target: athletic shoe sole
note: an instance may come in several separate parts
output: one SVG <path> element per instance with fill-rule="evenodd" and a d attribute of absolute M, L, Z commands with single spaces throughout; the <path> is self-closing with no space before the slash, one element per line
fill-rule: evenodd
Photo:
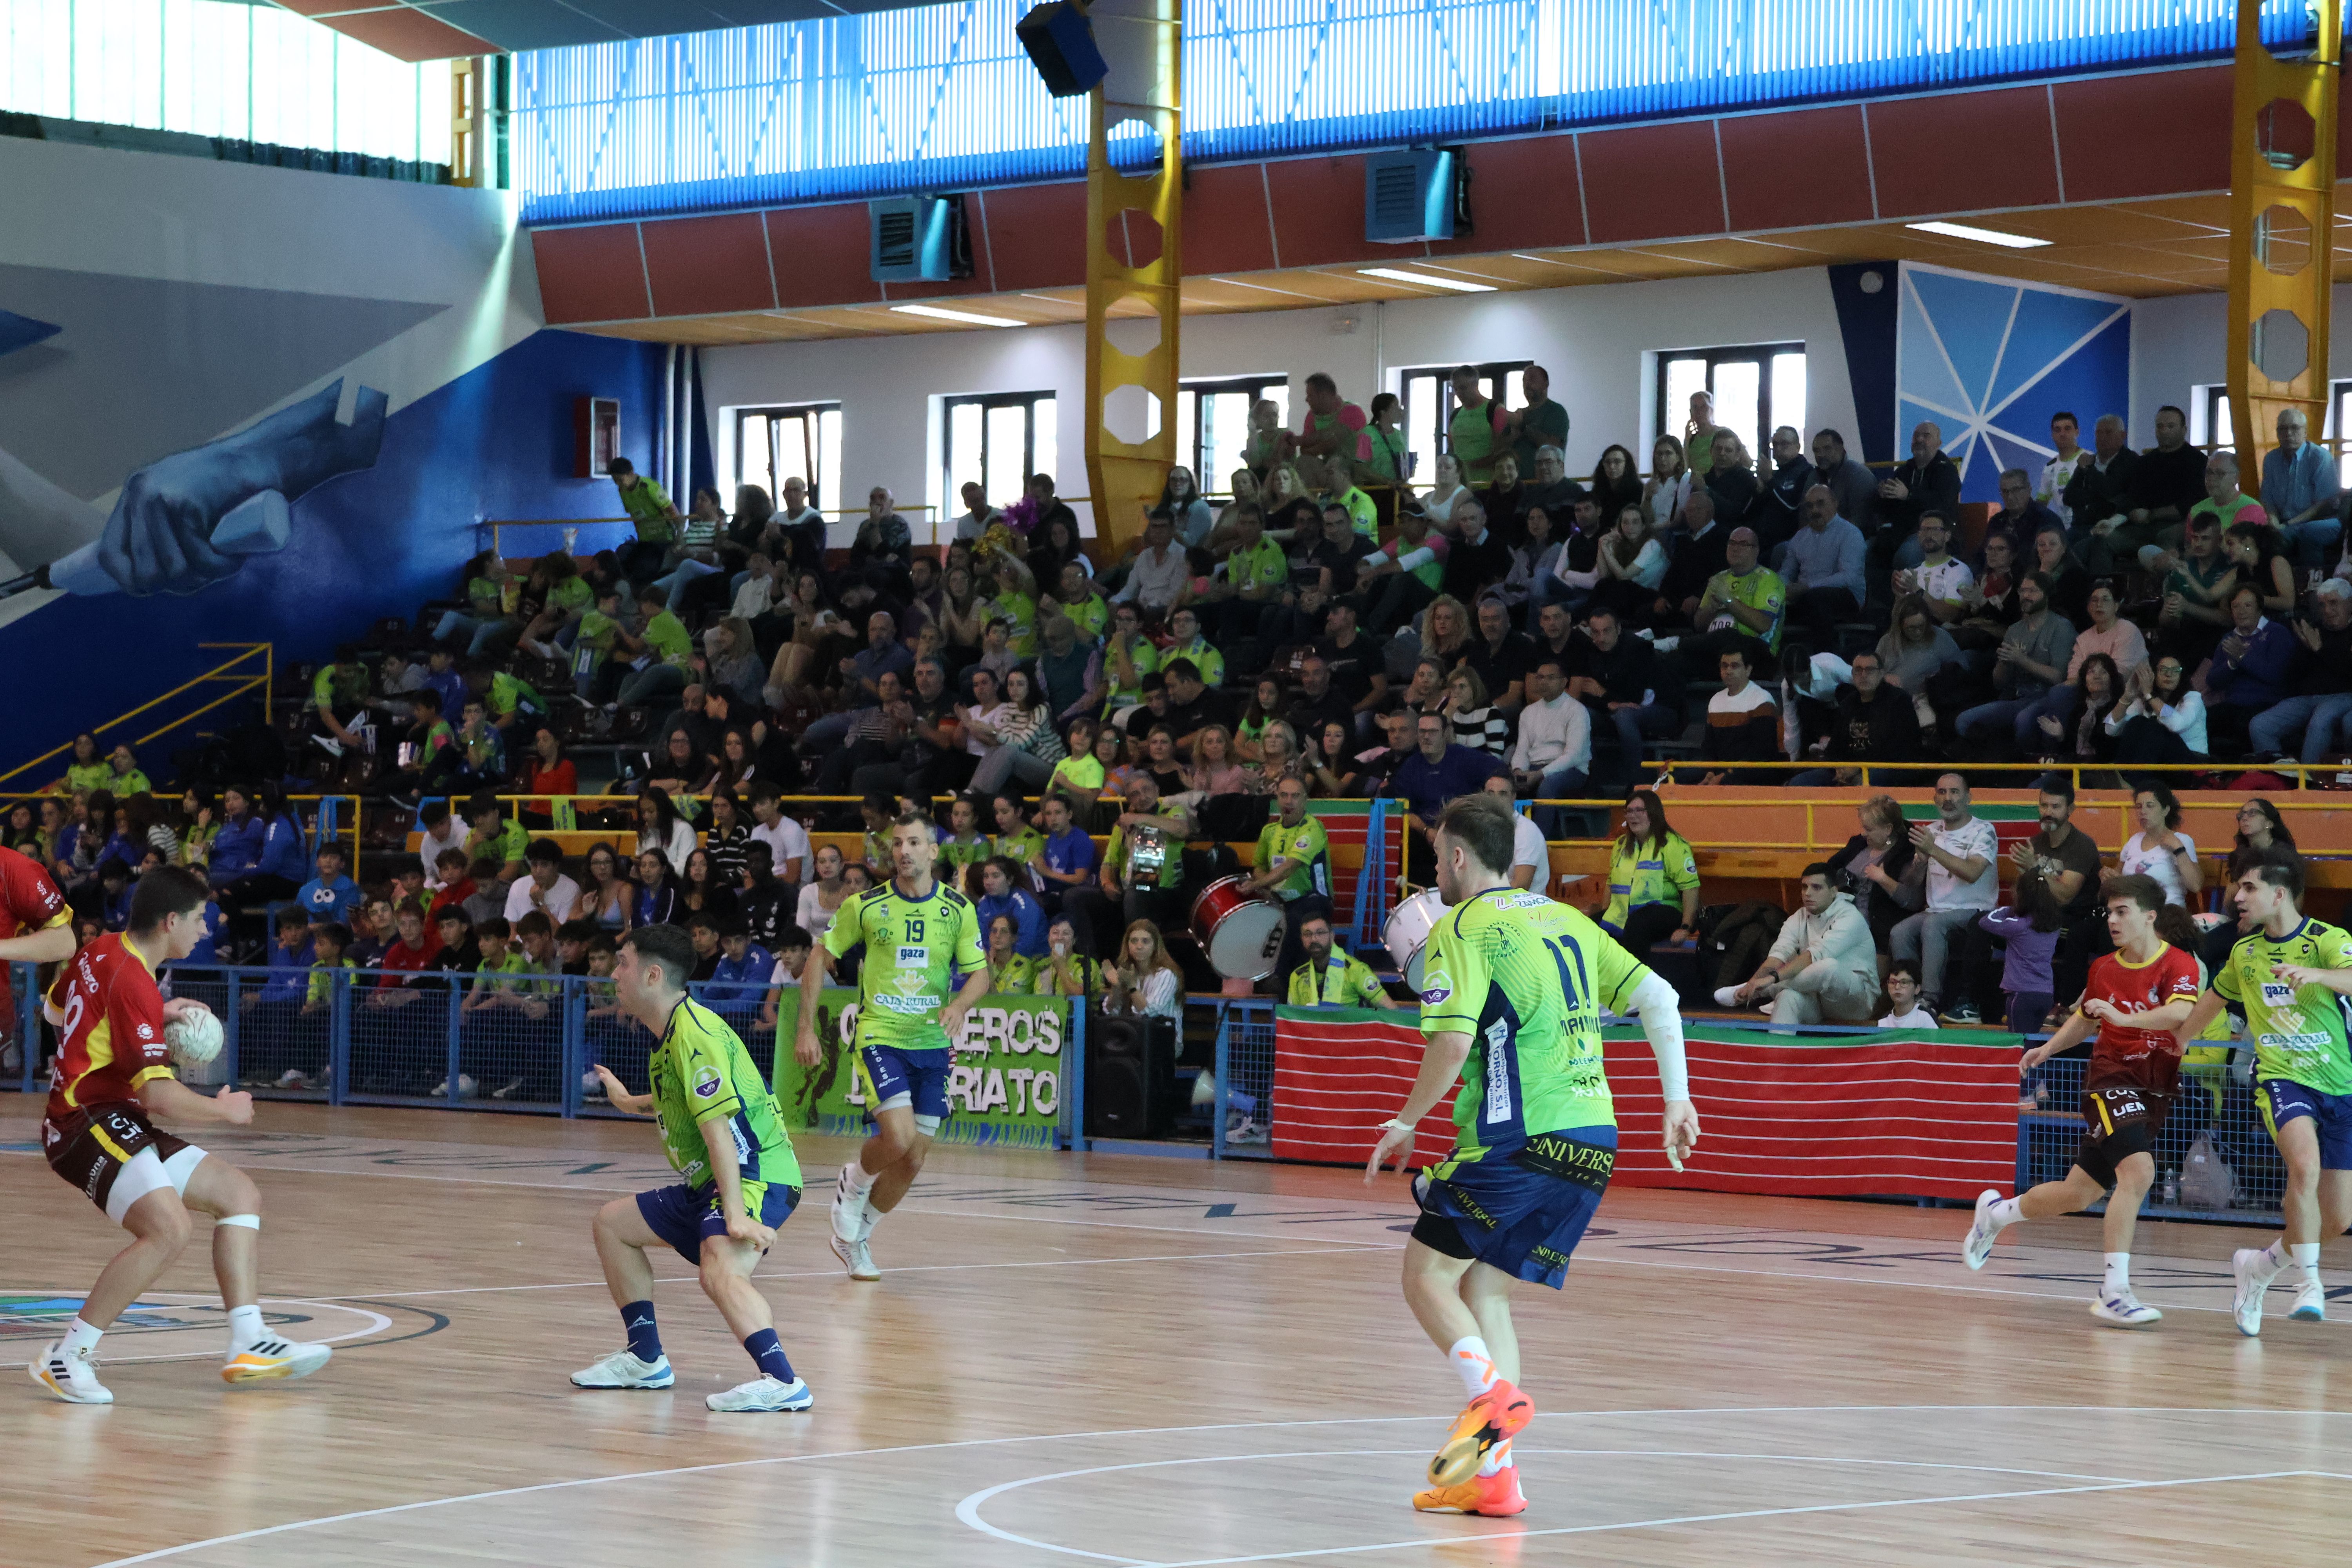
<path fill-rule="evenodd" d="M 110 1393 L 104 1398 L 92 1398 L 75 1393 L 68 1386 L 50 1375 L 44 1362 L 36 1362 L 28 1366 L 28 1372 L 33 1379 L 63 1401 L 79 1405 L 109 1405 L 113 1402 Z"/>
<path fill-rule="evenodd" d="M 1974 1221 L 1963 1246 L 1963 1262 L 1970 1271 L 1980 1270 L 1989 1258 L 1999 1234 L 1997 1229 L 1987 1231 L 1986 1215 L 1988 1209 L 2000 1201 L 1998 1189 L 1985 1189 L 1977 1200 Z"/>
<path fill-rule="evenodd" d="M 857 1263 L 853 1251 L 853 1243 L 835 1235 L 830 1240 L 832 1249 L 844 1265 L 852 1279 L 866 1281 L 878 1280 L 881 1272 L 868 1261 L 866 1273 L 858 1273 Z"/>
<path fill-rule="evenodd" d="M 722 1395 L 710 1395 L 706 1398 L 706 1407 L 716 1413 L 731 1414 L 800 1413 L 813 1408 L 814 1394 L 803 1386 L 801 1394 L 774 1404 L 722 1407 L 715 1403 Z"/>
<path fill-rule="evenodd" d="M 293 1358 L 269 1358 L 268 1362 L 257 1363 L 233 1361 L 222 1366 L 221 1374 L 225 1382 L 234 1384 L 297 1379 L 308 1376 L 324 1368 L 331 1359 L 331 1355 L 321 1355 L 307 1365 Z"/>
<path fill-rule="evenodd" d="M 2263 1298 L 2269 1281 L 2255 1285 L 2249 1280 L 2250 1264 L 2263 1255 L 2257 1249 L 2239 1249 L 2233 1253 L 2232 1270 L 2234 1285 L 2232 1310 L 2233 1323 L 2243 1337 L 2259 1337 L 2263 1316 Z"/>
<path fill-rule="evenodd" d="M 2161 1312 L 2155 1309 L 2140 1306 L 2140 1315 L 2127 1315 L 2110 1309 L 2105 1300 L 2093 1304 L 2089 1310 L 2094 1318 L 2105 1324 L 2121 1329 L 2134 1330 L 2152 1327 L 2161 1321 Z"/>
<path fill-rule="evenodd" d="M 1448 1436 L 1431 1462 L 1428 1474 L 1433 1489 L 1441 1490 L 1465 1483 L 1475 1477 L 1478 1467 L 1492 1450 L 1522 1431 L 1535 1414 L 1531 1401 L 1512 1384 L 1499 1382 L 1468 1405 L 1456 1419 Z"/>
<path fill-rule="evenodd" d="M 2325 1298 L 2322 1296 L 2315 1300 L 2307 1301 L 2298 1299 L 2297 1304 L 2287 1314 L 2291 1320 L 2305 1321 L 2326 1321 Z"/>

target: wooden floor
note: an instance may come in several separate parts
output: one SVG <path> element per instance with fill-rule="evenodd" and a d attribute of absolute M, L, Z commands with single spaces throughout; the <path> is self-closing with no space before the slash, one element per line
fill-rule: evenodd
<path fill-rule="evenodd" d="M 579 1393 L 566 1375 L 620 1343 L 587 1230 L 596 1203 L 665 1177 L 648 1126 L 497 1116 L 264 1106 L 257 1128 L 206 1142 L 256 1173 L 266 1196 L 265 1291 L 291 1337 L 336 1339 L 335 1363 L 307 1383 L 227 1391 L 211 1367 L 223 1330 L 201 1244 L 100 1349 L 112 1408 L 61 1405 L 18 1373 L 0 1384 L 0 1563 L 10 1568 L 162 1562 L 187 1568 L 522 1563 L 597 1568 L 662 1564 L 1504 1564 L 2341 1563 L 2352 1495 L 2352 1327 L 2273 1320 L 2256 1342 L 2231 1331 L 2226 1258 L 2246 1232 L 2144 1226 L 2135 1282 L 2167 1321 L 2137 1335 L 2097 1328 L 2084 1310 L 2100 1266 L 2092 1221 L 2023 1228 L 1981 1275 L 1958 1265 L 1957 1210 L 1612 1192 L 1562 1294 L 1524 1292 L 1525 1384 L 1542 1412 L 1517 1447 L 1530 1510 L 1511 1521 L 1415 1515 L 1407 1499 L 1460 1391 L 1402 1307 L 1395 1279 L 1411 1205 L 1399 1181 L 1370 1194 L 1349 1173 L 1146 1159 L 946 1152 L 875 1239 L 880 1284 L 847 1281 L 826 1249 L 822 1201 L 791 1222 L 762 1275 L 788 1352 L 818 1398 L 809 1415 L 712 1415 L 700 1398 L 751 1369 L 674 1257 L 656 1295 L 678 1384 L 669 1393 Z M 0 1103 L 0 1338 L 19 1364 L 50 1336 L 121 1236 L 42 1164 L 27 1105 Z M 812 1139 L 802 1151 L 820 1201 L 848 1144 Z"/>

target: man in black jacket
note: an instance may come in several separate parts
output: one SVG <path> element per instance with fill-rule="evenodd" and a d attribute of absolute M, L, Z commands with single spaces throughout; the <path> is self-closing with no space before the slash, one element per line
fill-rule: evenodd
<path fill-rule="evenodd" d="M 1932 422 L 1921 422 L 1911 434 L 1912 458 L 1894 469 L 1877 487 L 1875 504 L 1878 531 L 1869 541 L 1869 563 L 1875 572 L 1917 566 L 1923 557 L 1915 541 L 1919 517 L 1931 509 L 1955 516 L 1960 501 L 1960 475 L 1951 459 L 1941 451 L 1941 429 Z"/>
<path fill-rule="evenodd" d="M 1833 766 L 1800 773 L 1789 782 L 1798 786 L 1857 785 L 1863 782 L 1856 763 L 1906 763 L 1920 760 L 1922 746 L 1914 702 L 1904 692 L 1884 685 L 1884 670 L 1876 652 L 1864 649 L 1854 656 L 1851 664 L 1852 684 L 1838 690 L 1835 717 L 1829 734 L 1808 750 Z M 1874 786 L 1890 782 L 1881 774 L 1869 781 Z"/>
<path fill-rule="evenodd" d="M 1788 540 L 1803 522 L 1802 499 L 1815 481 L 1813 465 L 1807 459 L 1800 432 L 1785 425 L 1771 433 L 1772 467 L 1763 492 L 1746 521 L 1756 530 L 1769 562 L 1774 548 Z"/>
<path fill-rule="evenodd" d="M 1679 734 L 1684 723 L 1678 700 L 1680 685 L 1646 639 L 1624 635 L 1621 621 L 1612 611 L 1596 609 L 1588 624 L 1589 644 L 1570 675 L 1568 693 L 1584 702 L 1592 716 L 1594 736 L 1601 741 L 1613 734 L 1618 742 L 1616 771 L 1609 775 L 1618 784 L 1629 784 L 1636 773 L 1644 739 Z M 1595 773 L 1601 772 L 1596 753 Z"/>
<path fill-rule="evenodd" d="M 2127 523 L 2138 455 L 2125 444 L 2125 424 L 2118 415 L 2101 415 L 2094 424 L 2094 453 L 2077 466 L 2063 494 L 2071 517 L 2070 542 L 2092 576 L 2104 575 L 2122 569 L 2130 553 L 2112 548 L 2112 536 Z"/>
<path fill-rule="evenodd" d="M 1705 490 L 1694 489 L 1684 506 L 1681 531 L 1667 540 L 1673 556 L 1662 579 L 1653 611 L 1654 620 L 1688 624 L 1696 613 L 1709 579 L 1726 569 L 1728 531 L 1717 521 L 1714 499 Z"/>

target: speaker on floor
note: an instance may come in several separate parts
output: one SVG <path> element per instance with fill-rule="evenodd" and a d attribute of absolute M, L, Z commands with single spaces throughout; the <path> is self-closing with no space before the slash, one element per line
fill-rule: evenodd
<path fill-rule="evenodd" d="M 1089 1138 L 1163 1138 L 1172 1132 L 1179 1106 L 1172 1032 L 1141 1026 L 1128 1018 L 1089 1018 L 1086 1078 L 1086 1131 Z"/>

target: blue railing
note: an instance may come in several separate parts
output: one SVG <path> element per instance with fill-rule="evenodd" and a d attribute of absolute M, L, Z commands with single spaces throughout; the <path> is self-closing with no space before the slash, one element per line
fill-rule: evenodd
<path fill-rule="evenodd" d="M 1196 0 L 1188 7 L 1182 58 L 1186 158 L 1203 162 L 1483 136 L 2226 58 L 2235 46 L 2231 0 Z M 948 4 L 668 37 L 530 51 L 517 56 L 510 149 L 525 222 L 557 223 L 1076 177 L 1085 168 L 1086 99 L 1051 100 L 1013 35 L 1027 0 L 957 0 Z M 2309 36 L 2301 0 L 2265 0 L 2263 33 L 2273 48 L 2291 49 Z"/>

